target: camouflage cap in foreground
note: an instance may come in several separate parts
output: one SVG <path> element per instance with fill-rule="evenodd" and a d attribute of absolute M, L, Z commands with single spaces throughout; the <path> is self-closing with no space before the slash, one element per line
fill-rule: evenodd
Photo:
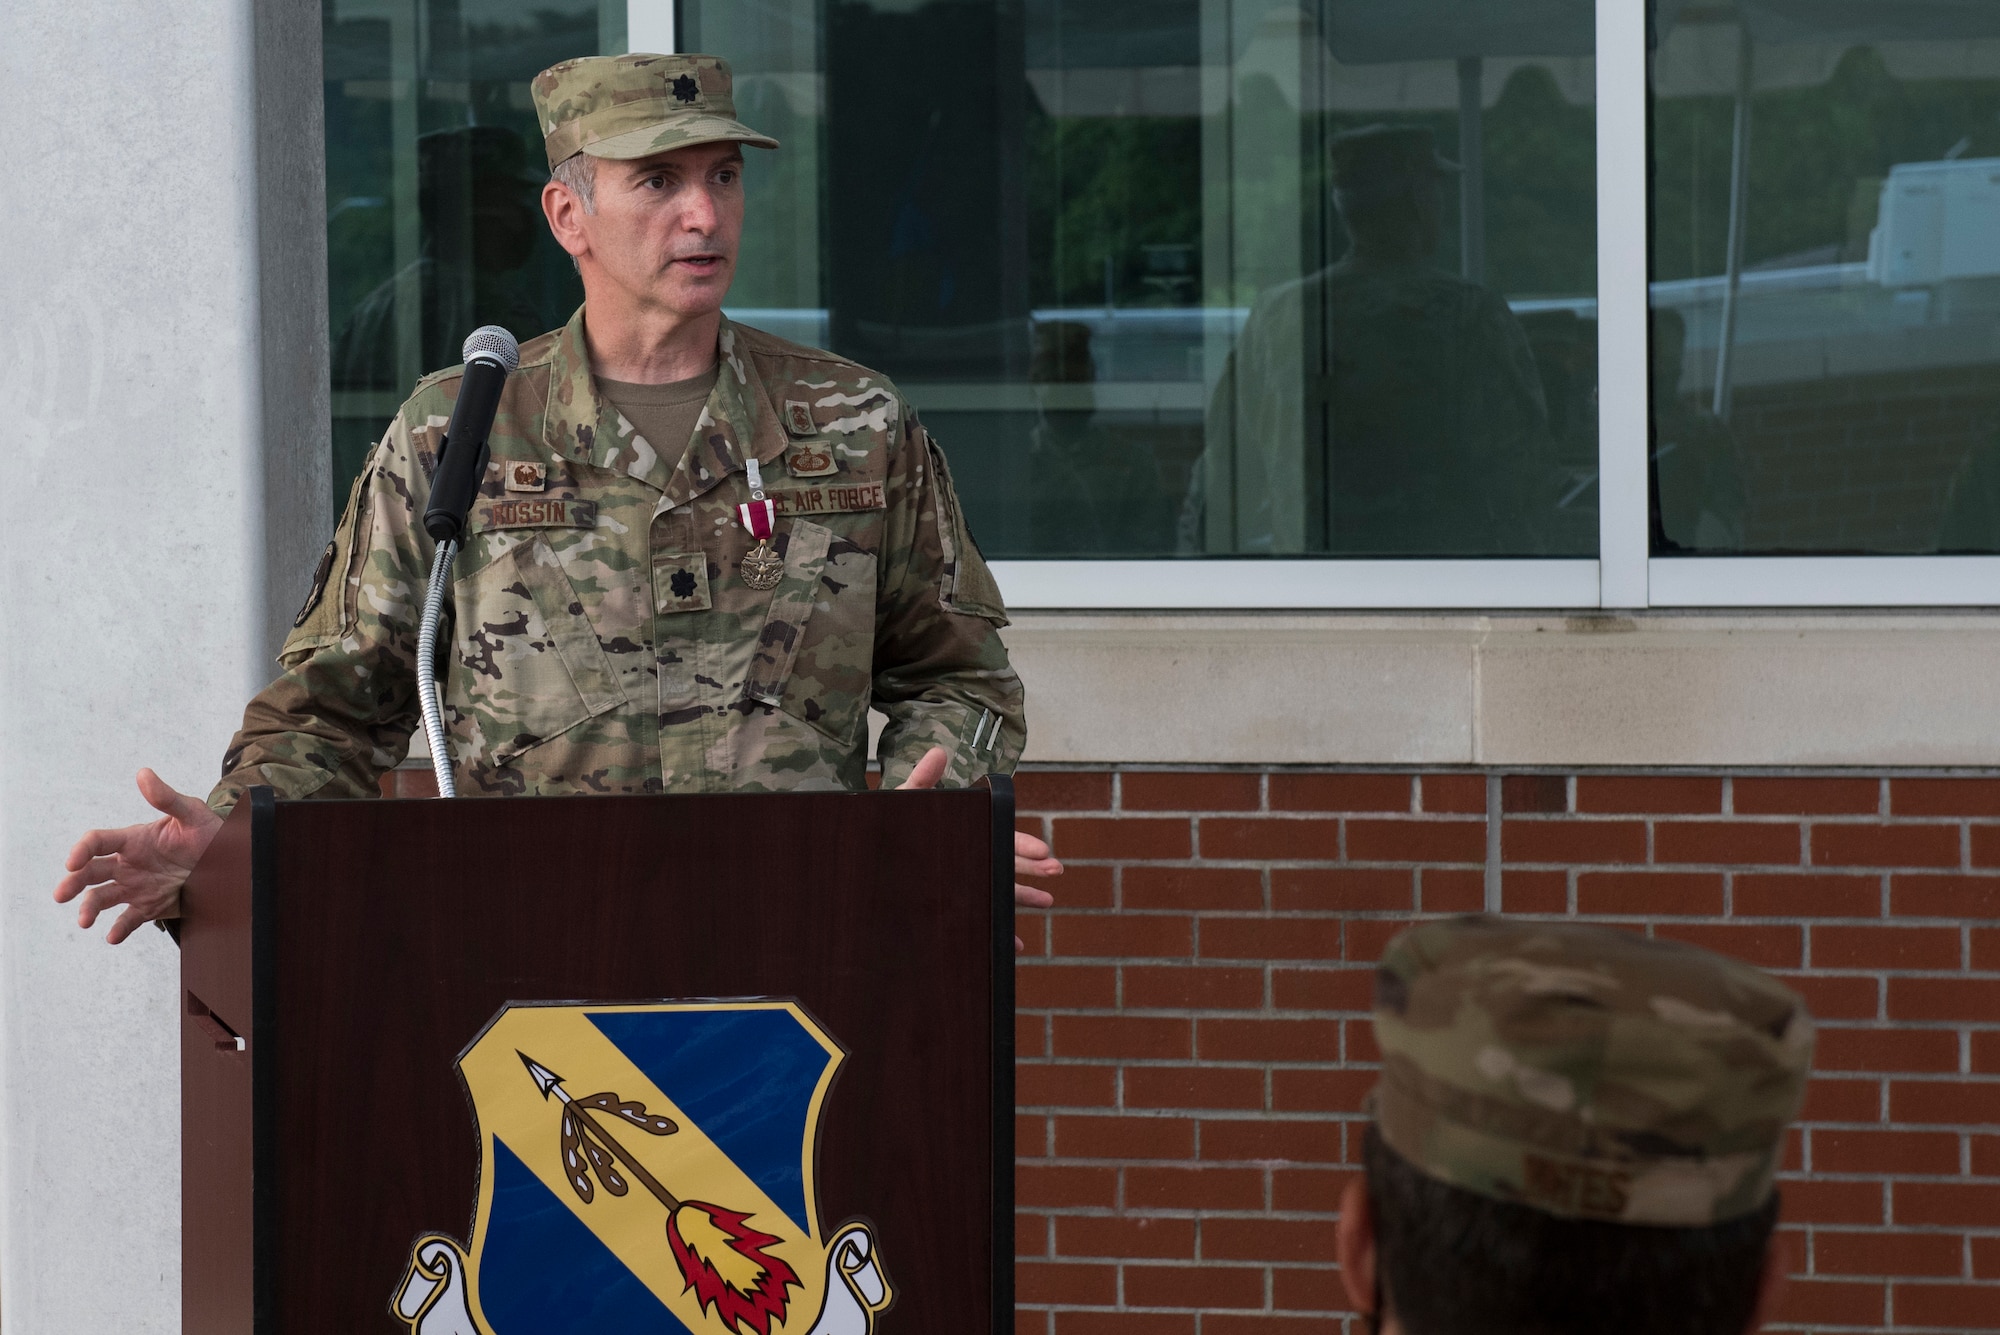
<path fill-rule="evenodd" d="M 543 70 L 532 82 L 532 93 L 551 168 L 579 152 L 606 159 L 630 160 L 693 145 L 730 141 L 776 150 L 779 142 L 737 122 L 729 63 L 712 55 L 633 54 L 572 59 Z"/>
<path fill-rule="evenodd" d="M 1800 1106 L 1812 1052 L 1813 1023 L 1797 995 L 1757 969 L 1699 949 L 1607 928 L 1471 917 L 1420 925 L 1392 941 L 1377 974 L 1375 1028 L 1384 1063 L 1374 1111 L 1383 1140 L 1421 1172 L 1459 1188 L 1568 1217 L 1647 1225 L 1705 1226 L 1755 1211 L 1769 1199 L 1787 1124 Z"/>

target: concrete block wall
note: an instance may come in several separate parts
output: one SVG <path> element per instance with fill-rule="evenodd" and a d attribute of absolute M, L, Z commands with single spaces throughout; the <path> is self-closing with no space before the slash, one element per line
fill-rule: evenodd
<path fill-rule="evenodd" d="M 1792 1332 L 2000 1330 L 2000 774 L 1893 772 L 1507 773 L 1491 791 L 1484 771 L 1052 770 L 1020 775 L 1021 828 L 1051 837 L 1068 865 L 1055 911 L 1023 915 L 1018 1027 L 1018 1335 L 1359 1335 L 1333 1268 L 1334 1202 L 1356 1161 L 1376 1056 L 1369 1019 L 1373 965 L 1386 941 L 1415 917 L 1479 910 L 1493 894 L 1505 913 L 1600 921 L 1733 954 L 1779 973 L 1807 998 L 1821 1026 L 1816 1071 L 1786 1162 L 1781 1243 L 1791 1277 L 1773 1328 Z"/>

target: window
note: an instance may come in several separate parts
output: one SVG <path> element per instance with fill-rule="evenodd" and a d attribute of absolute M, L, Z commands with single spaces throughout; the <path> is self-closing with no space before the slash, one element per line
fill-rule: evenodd
<path fill-rule="evenodd" d="M 625 46 L 624 0 L 326 0 L 323 10 L 327 167 L 329 278 L 336 499 L 343 496 L 387 422 L 421 374 L 458 363 L 461 339 L 480 324 L 501 324 L 522 340 L 565 323 L 583 295 L 568 257 L 548 234 L 538 201 L 547 163 L 527 84 L 534 74 L 556 61 Z"/>
<path fill-rule="evenodd" d="M 1739 9 L 1687 8 L 1664 27 L 1653 65 L 1655 553 L 2000 553 L 2000 140 L 2000 6 L 1818 5 L 1747 0 Z"/>
<path fill-rule="evenodd" d="M 525 82 L 547 63 L 632 42 L 724 54 L 735 68 L 740 117 L 785 144 L 748 162 L 748 220 L 730 311 L 737 319 L 850 356 L 895 377 L 948 450 L 970 520 L 1015 607 L 1509 608 L 2000 603 L 2000 100 L 2000 4 L 1954 0 L 1075 0 L 328 0 L 326 26 L 337 475 L 350 472 L 418 373 L 454 360 L 463 329 L 494 320 L 524 336 L 561 324 L 580 296 L 573 272 L 530 211 L 544 169 Z"/>
<path fill-rule="evenodd" d="M 971 521 L 990 558 L 1591 557 L 1596 545 L 1594 84 L 1592 12 L 1576 3 L 1511 24 L 1454 4 L 1447 18 L 1399 0 L 1054 0 L 741 4 L 685 0 L 683 43 L 733 60 L 747 117 L 770 121 L 791 160 L 752 207 L 736 312 L 878 367 L 898 380 L 950 452 Z M 815 255 L 760 273 L 750 254 Z"/>

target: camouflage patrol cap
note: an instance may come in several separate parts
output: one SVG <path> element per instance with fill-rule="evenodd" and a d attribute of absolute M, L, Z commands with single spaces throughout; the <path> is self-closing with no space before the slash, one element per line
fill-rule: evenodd
<path fill-rule="evenodd" d="M 1811 1020 L 1798 996 L 1757 969 L 1699 949 L 1607 928 L 1470 917 L 1422 924 L 1392 941 L 1377 974 L 1375 1026 L 1384 1066 L 1374 1103 L 1378 1130 L 1389 1146 L 1421 1172 L 1459 1188 L 1563 1216 L 1631 1224 L 1703 1227 L 1755 1211 L 1769 1199 L 1787 1124 L 1800 1106 L 1814 1042 Z"/>
<path fill-rule="evenodd" d="M 730 66 L 718 56 L 635 54 L 576 58 L 545 69 L 533 79 L 532 93 L 551 168 L 581 151 L 599 158 L 631 160 L 682 147 L 730 141 L 776 150 L 778 142 L 736 121 Z"/>

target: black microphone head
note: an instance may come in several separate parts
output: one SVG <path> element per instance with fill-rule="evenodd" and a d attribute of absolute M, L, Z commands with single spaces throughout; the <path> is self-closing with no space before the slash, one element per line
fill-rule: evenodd
<path fill-rule="evenodd" d="M 474 330 L 465 340 L 462 346 L 462 361 L 469 364 L 477 358 L 494 362 L 510 375 L 518 366 L 519 349 L 517 340 L 507 329 L 496 325 L 487 325 Z"/>

